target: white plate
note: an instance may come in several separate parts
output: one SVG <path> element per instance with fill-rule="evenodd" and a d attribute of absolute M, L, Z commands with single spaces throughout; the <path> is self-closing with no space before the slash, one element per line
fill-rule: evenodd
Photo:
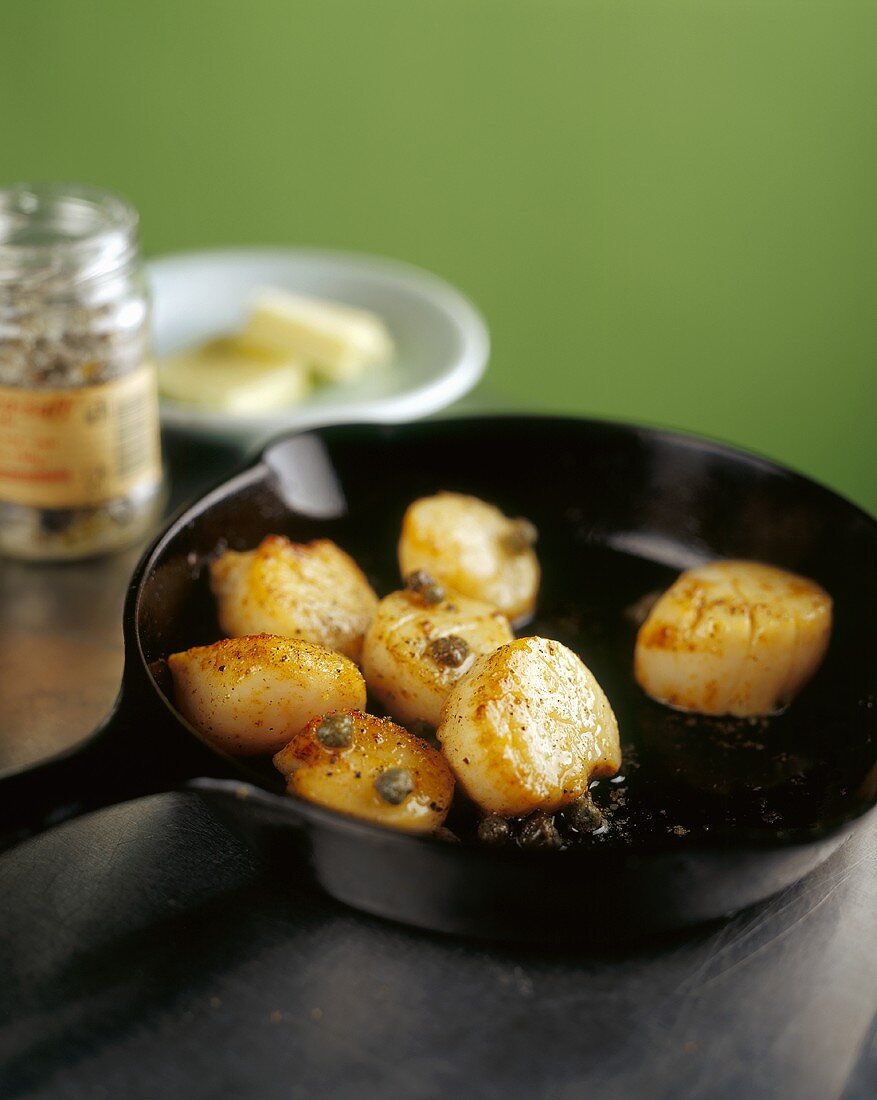
<path fill-rule="evenodd" d="M 352 383 L 322 385 L 300 403 L 264 414 L 243 416 L 204 410 L 165 400 L 161 404 L 162 423 L 200 435 L 266 438 L 285 429 L 350 421 L 399 421 L 419 418 L 443 408 L 471 390 L 484 372 L 489 352 L 489 334 L 480 313 L 459 291 L 435 276 L 417 268 L 384 258 L 330 251 L 279 249 L 231 249 L 175 254 L 153 260 L 147 265 L 153 293 L 155 353 L 161 356 L 238 327 L 244 319 L 251 290 L 261 286 L 275 286 L 373 310 L 387 322 L 397 348 L 393 362 Z"/>

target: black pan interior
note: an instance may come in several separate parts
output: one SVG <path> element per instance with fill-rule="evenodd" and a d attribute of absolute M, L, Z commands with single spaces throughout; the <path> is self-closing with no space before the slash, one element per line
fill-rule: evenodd
<path fill-rule="evenodd" d="M 874 801 L 877 782 L 875 726 L 877 524 L 853 506 L 808 480 L 731 449 L 673 434 L 598 422 L 529 418 L 489 418 L 392 427 L 342 427 L 281 440 L 266 452 L 265 465 L 241 476 L 200 502 L 174 525 L 148 562 L 136 610 L 136 631 L 144 660 L 155 670 L 167 653 L 219 638 L 204 564 L 220 547 L 251 548 L 267 533 L 283 533 L 297 540 L 328 536 L 354 555 L 381 595 L 399 586 L 395 551 L 402 514 L 412 499 L 444 488 L 474 493 L 538 524 L 543 580 L 537 617 L 519 633 L 551 635 L 577 651 L 605 688 L 619 719 L 624 751 L 622 778 L 598 784 L 593 795 L 606 814 L 607 829 L 581 843 L 665 848 L 684 843 L 782 842 L 827 833 Z M 670 584 L 682 567 L 716 557 L 743 557 L 774 563 L 813 578 L 826 587 L 835 600 L 835 627 L 828 657 L 812 682 L 783 715 L 759 721 L 703 718 L 676 713 L 647 700 L 631 676 L 637 600 Z M 241 766 L 241 773 L 272 790 L 280 789 L 269 765 Z M 473 816 L 461 805 L 452 824 L 467 838 Z"/>

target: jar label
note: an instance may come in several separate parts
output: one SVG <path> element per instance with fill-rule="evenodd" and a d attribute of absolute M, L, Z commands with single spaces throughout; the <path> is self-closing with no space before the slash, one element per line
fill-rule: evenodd
<path fill-rule="evenodd" d="M 154 366 L 147 364 L 125 376 L 98 385 L 61 389 L 24 389 L 0 385 L 0 501 L 44 508 L 69 508 L 98 505 L 123 496 L 141 485 L 157 483 L 161 476 L 158 407 Z"/>

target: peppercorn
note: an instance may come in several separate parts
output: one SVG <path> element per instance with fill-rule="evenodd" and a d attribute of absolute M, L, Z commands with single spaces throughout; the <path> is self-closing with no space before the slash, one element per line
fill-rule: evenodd
<path fill-rule="evenodd" d="M 538 540 L 538 530 L 533 523 L 525 518 L 521 517 L 514 520 L 510 529 L 506 535 L 504 541 L 506 547 L 511 553 L 520 554 L 533 547 Z"/>
<path fill-rule="evenodd" d="M 521 847 L 529 849 L 559 849 L 562 845 L 562 839 L 557 829 L 553 815 L 542 811 L 536 811 L 526 818 L 521 827 L 519 841 Z"/>
<path fill-rule="evenodd" d="M 507 819 L 495 814 L 490 814 L 481 819 L 477 831 L 478 840 L 485 845 L 494 846 L 499 846 L 508 842 L 511 837 L 511 828 Z"/>
<path fill-rule="evenodd" d="M 391 767 L 381 772 L 375 780 L 374 785 L 376 791 L 380 798 L 392 805 L 401 805 L 414 789 L 414 783 L 410 770 L 399 767 Z"/>
<path fill-rule="evenodd" d="M 469 655 L 470 651 L 468 643 L 461 636 L 451 634 L 446 636 L 435 639 L 429 646 L 429 654 L 437 663 L 454 668 L 460 667 Z"/>
<path fill-rule="evenodd" d="M 417 595 L 427 604 L 435 605 L 441 602 L 445 597 L 445 589 L 426 570 L 416 570 L 406 577 L 405 583 L 408 590 Z"/>
<path fill-rule="evenodd" d="M 589 793 L 586 793 L 575 802 L 570 805 L 565 812 L 566 819 L 570 826 L 580 832 L 595 832 L 603 826 L 604 822 L 603 816 L 600 810 L 593 801 Z"/>
<path fill-rule="evenodd" d="M 325 748 L 347 748 L 352 744 L 354 735 L 354 723 L 350 716 L 345 714 L 333 714 L 325 716 L 315 730 L 316 737 Z"/>

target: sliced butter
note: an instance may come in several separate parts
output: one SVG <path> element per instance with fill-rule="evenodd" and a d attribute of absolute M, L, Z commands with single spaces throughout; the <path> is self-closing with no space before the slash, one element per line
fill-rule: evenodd
<path fill-rule="evenodd" d="M 273 288 L 265 288 L 254 295 L 244 333 L 252 342 L 310 363 L 318 374 L 332 381 L 350 380 L 360 376 L 367 367 L 390 358 L 393 351 L 392 340 L 382 319 L 370 312 Z"/>
<path fill-rule="evenodd" d="M 296 357 L 257 345 L 246 339 L 235 335 L 219 338 L 164 359 L 158 365 L 159 390 L 163 397 L 208 409 L 237 413 L 257 413 L 295 403 L 305 395 L 310 387 L 308 369 Z"/>

